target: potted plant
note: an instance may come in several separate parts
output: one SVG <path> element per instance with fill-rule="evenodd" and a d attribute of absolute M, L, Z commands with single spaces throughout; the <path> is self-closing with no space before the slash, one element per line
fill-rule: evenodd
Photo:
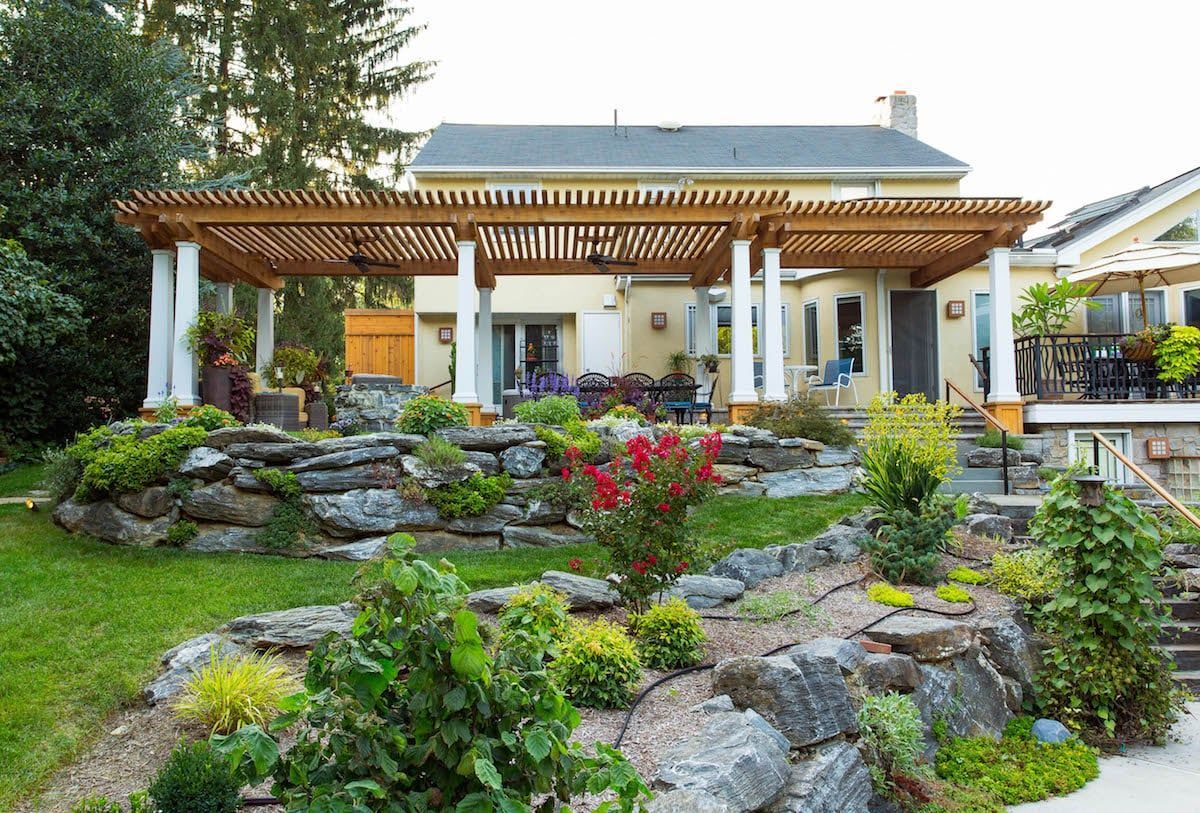
<path fill-rule="evenodd" d="M 715 354 L 704 354 L 699 357 L 699 362 L 708 373 L 712 374 L 718 372 L 719 360 Z"/>
<path fill-rule="evenodd" d="M 1055 285 L 1043 282 L 1030 285 L 1019 298 L 1021 309 L 1012 314 L 1013 328 L 1018 337 L 1045 336 L 1061 334 L 1071 322 L 1077 308 L 1082 303 L 1086 309 L 1097 309 L 1101 305 L 1088 299 L 1096 286 L 1089 283 L 1073 283 L 1061 278 Z"/>
<path fill-rule="evenodd" d="M 1122 340 L 1120 347 L 1122 357 L 1128 360 L 1138 362 L 1149 362 L 1157 359 L 1156 347 L 1160 342 L 1164 342 L 1170 336 L 1172 325 L 1168 324 L 1151 325 Z"/>
<path fill-rule="evenodd" d="M 236 315 L 206 311 L 198 314 L 196 322 L 187 329 L 186 339 L 200 362 L 201 370 L 202 395 L 206 403 L 226 411 L 231 411 L 231 371 L 245 364 L 253 350 L 255 334 L 247 322 Z"/>
<path fill-rule="evenodd" d="M 686 352 L 682 350 L 678 350 L 668 354 L 666 358 L 667 368 L 670 373 L 685 373 L 689 365 L 689 358 Z"/>
<path fill-rule="evenodd" d="M 1155 342 L 1153 346 L 1154 357 L 1158 370 L 1157 376 L 1159 380 L 1170 383 L 1180 383 L 1193 376 L 1200 367 L 1200 328 L 1184 325 L 1172 325 L 1161 340 Z"/>

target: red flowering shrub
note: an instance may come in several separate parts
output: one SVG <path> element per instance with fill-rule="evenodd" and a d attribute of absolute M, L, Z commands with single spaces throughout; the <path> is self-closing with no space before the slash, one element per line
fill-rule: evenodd
<path fill-rule="evenodd" d="M 721 446 L 721 435 L 713 433 L 699 440 L 699 451 L 691 454 L 676 434 L 666 434 L 656 443 L 644 436 L 635 436 L 604 470 L 592 465 L 581 465 L 580 457 L 567 452 L 568 467 L 563 471 L 564 486 L 590 492 L 583 518 L 584 528 L 609 552 L 609 567 L 620 577 L 616 587 L 627 606 L 641 613 L 655 594 L 667 588 L 686 571 L 696 552 L 697 542 L 690 536 L 686 523 L 687 509 L 711 496 L 720 478 L 712 469 Z"/>

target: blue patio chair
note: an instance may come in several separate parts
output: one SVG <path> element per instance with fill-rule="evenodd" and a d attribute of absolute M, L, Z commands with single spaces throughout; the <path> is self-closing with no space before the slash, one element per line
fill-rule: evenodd
<path fill-rule="evenodd" d="M 688 418 L 692 423 L 696 423 L 696 417 L 701 413 L 705 414 L 705 424 L 711 424 L 712 420 L 713 402 L 713 397 L 717 384 L 718 377 L 715 374 L 710 377 L 710 385 L 707 393 L 702 394 L 698 394 L 688 413 Z"/>
<path fill-rule="evenodd" d="M 694 377 L 685 373 L 671 373 L 661 378 L 656 385 L 662 405 L 668 410 L 675 413 L 677 423 L 682 424 L 687 416 L 694 407 L 696 399 L 696 385 Z"/>
<path fill-rule="evenodd" d="M 833 405 L 840 405 L 840 390 L 849 388 L 854 394 L 854 403 L 858 404 L 858 397 L 852 374 L 854 361 L 853 357 L 827 361 L 825 367 L 823 377 L 812 376 L 808 381 L 810 394 L 815 390 L 825 391 L 827 406 L 829 402 L 829 392 L 833 390 L 834 396 Z"/>

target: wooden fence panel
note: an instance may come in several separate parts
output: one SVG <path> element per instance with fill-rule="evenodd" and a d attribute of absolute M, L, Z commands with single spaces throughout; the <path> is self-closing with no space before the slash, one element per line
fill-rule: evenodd
<path fill-rule="evenodd" d="M 345 310 L 345 329 L 346 367 L 356 373 L 386 374 L 399 377 L 406 383 L 413 383 L 415 376 L 415 325 L 413 311 L 388 309 L 372 310 Z"/>

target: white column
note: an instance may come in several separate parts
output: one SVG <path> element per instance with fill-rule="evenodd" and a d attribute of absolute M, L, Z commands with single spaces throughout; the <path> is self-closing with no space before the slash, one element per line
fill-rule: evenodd
<path fill-rule="evenodd" d="M 224 314 L 231 314 L 233 311 L 233 285 L 230 283 L 218 283 L 215 285 L 216 291 L 216 312 Z"/>
<path fill-rule="evenodd" d="M 700 396 L 707 396 L 710 387 L 711 375 L 699 360 L 701 356 L 712 354 L 711 305 L 709 298 L 710 286 L 706 285 L 694 288 L 695 300 L 695 316 L 693 325 L 695 352 L 697 360 L 697 383 L 701 384 Z"/>
<path fill-rule="evenodd" d="M 780 279 L 780 248 L 764 248 L 762 252 L 763 272 L 763 310 L 760 340 L 764 349 L 764 400 L 773 401 L 785 400 L 787 396 L 785 387 L 781 284 Z"/>
<path fill-rule="evenodd" d="M 181 406 L 199 405 L 198 380 L 195 356 L 186 338 L 186 331 L 196 322 L 199 311 L 199 264 L 200 244 L 188 241 L 176 242 L 177 270 L 175 293 L 171 378 L 171 392 Z"/>
<path fill-rule="evenodd" d="M 157 408 L 170 391 L 172 356 L 174 300 L 174 256 L 170 250 L 156 248 L 152 252 L 152 279 L 147 387 L 146 397 L 142 405 L 147 408 Z"/>
<path fill-rule="evenodd" d="M 258 288 L 257 292 L 256 337 L 255 360 L 256 371 L 261 373 L 270 363 L 274 354 L 274 291 L 269 288 Z"/>
<path fill-rule="evenodd" d="M 457 244 L 458 255 L 456 329 L 455 333 L 456 345 L 455 390 L 452 400 L 466 404 L 479 404 L 479 397 L 476 391 L 475 304 L 475 241 L 461 239 Z"/>
<path fill-rule="evenodd" d="M 750 277 L 750 240 L 734 240 L 731 245 L 732 294 L 732 388 L 728 398 L 730 404 L 739 403 L 752 403 L 758 400 L 753 380 L 752 303 Z"/>
<path fill-rule="evenodd" d="M 1011 317 L 1013 310 L 1010 270 L 1010 250 L 1006 247 L 998 247 L 988 250 L 990 330 L 990 390 L 988 402 L 1012 403 L 1022 400 L 1016 382 L 1015 348 Z"/>
<path fill-rule="evenodd" d="M 492 288 L 480 288 L 478 292 L 479 296 L 479 306 L 477 334 L 477 390 L 483 412 L 493 413 L 497 410 L 493 400 L 493 342 L 492 313 Z"/>

